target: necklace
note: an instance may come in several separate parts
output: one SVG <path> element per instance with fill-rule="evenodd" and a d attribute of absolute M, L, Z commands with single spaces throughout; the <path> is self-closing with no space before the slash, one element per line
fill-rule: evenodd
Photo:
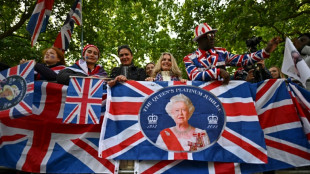
<path fill-rule="evenodd" d="M 186 130 L 180 131 L 175 127 L 173 127 L 174 132 L 177 133 L 177 134 L 183 136 L 181 135 L 186 135 L 191 131 L 192 127 L 190 125 Z"/>

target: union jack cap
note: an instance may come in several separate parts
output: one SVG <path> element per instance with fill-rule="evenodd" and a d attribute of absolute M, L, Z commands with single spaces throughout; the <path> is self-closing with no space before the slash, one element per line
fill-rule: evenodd
<path fill-rule="evenodd" d="M 212 32 L 216 32 L 217 30 L 218 29 L 213 29 L 206 23 L 201 23 L 203 24 L 198 24 L 200 25 L 196 26 L 195 30 L 194 34 L 195 32 L 195 39 L 194 37 L 193 41 L 197 41 L 200 37 L 207 33 Z"/>

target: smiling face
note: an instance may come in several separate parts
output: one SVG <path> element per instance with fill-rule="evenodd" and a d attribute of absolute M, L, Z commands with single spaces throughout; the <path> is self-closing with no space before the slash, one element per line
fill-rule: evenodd
<path fill-rule="evenodd" d="M 178 126 L 178 124 L 187 123 L 190 117 L 189 107 L 187 106 L 185 102 L 181 101 L 179 101 L 175 102 L 172 106 L 171 113 L 173 119 Z"/>
<path fill-rule="evenodd" d="M 270 72 L 273 79 L 276 79 L 280 77 L 280 75 L 278 69 L 275 67 L 273 67 L 269 69 Z"/>
<path fill-rule="evenodd" d="M 169 54 L 165 54 L 164 56 L 163 54 L 163 57 L 161 61 L 161 70 L 164 71 L 170 71 L 172 66 L 171 57 Z"/>
<path fill-rule="evenodd" d="M 89 47 L 85 52 L 84 57 L 85 61 L 90 64 L 96 64 L 96 63 L 98 60 L 99 54 L 96 48 L 92 47 Z"/>
<path fill-rule="evenodd" d="M 149 76 L 151 76 L 153 70 L 155 65 L 153 63 L 149 63 L 146 67 L 146 74 Z"/>
<path fill-rule="evenodd" d="M 121 63 L 123 66 L 127 66 L 131 65 L 133 57 L 133 56 L 129 50 L 125 48 L 121 49 L 119 52 L 119 56 Z"/>
<path fill-rule="evenodd" d="M 60 60 L 57 55 L 57 52 L 53 49 L 48 49 L 45 54 L 44 57 L 44 62 L 48 65 L 53 65 L 59 62 L 60 62 Z"/>

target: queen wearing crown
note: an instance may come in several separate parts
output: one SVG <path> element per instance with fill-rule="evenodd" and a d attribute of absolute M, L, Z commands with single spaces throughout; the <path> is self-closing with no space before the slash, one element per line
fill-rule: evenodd
<path fill-rule="evenodd" d="M 160 148 L 168 150 L 177 151 L 195 151 L 199 150 L 204 149 L 206 145 L 210 144 L 210 140 L 206 131 L 192 126 L 187 122 L 191 117 L 195 109 L 192 103 L 188 97 L 182 94 L 174 95 L 167 104 L 165 108 L 166 112 L 171 116 L 174 121 L 176 126 L 164 129 L 160 133 L 157 139 L 156 143 Z"/>

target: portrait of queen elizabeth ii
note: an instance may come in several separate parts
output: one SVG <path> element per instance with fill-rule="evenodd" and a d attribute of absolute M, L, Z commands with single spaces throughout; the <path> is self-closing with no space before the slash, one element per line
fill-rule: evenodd
<path fill-rule="evenodd" d="M 177 151 L 198 151 L 206 147 L 206 145 L 210 144 L 210 140 L 208 135 L 206 131 L 198 128 L 196 128 L 189 124 L 189 120 L 194 112 L 195 108 L 191 101 L 188 97 L 183 94 L 179 94 L 170 98 L 170 100 L 166 105 L 165 109 L 168 114 L 175 122 L 175 126 L 161 130 L 159 135 L 156 141 L 156 145 L 161 148 L 166 150 Z"/>

